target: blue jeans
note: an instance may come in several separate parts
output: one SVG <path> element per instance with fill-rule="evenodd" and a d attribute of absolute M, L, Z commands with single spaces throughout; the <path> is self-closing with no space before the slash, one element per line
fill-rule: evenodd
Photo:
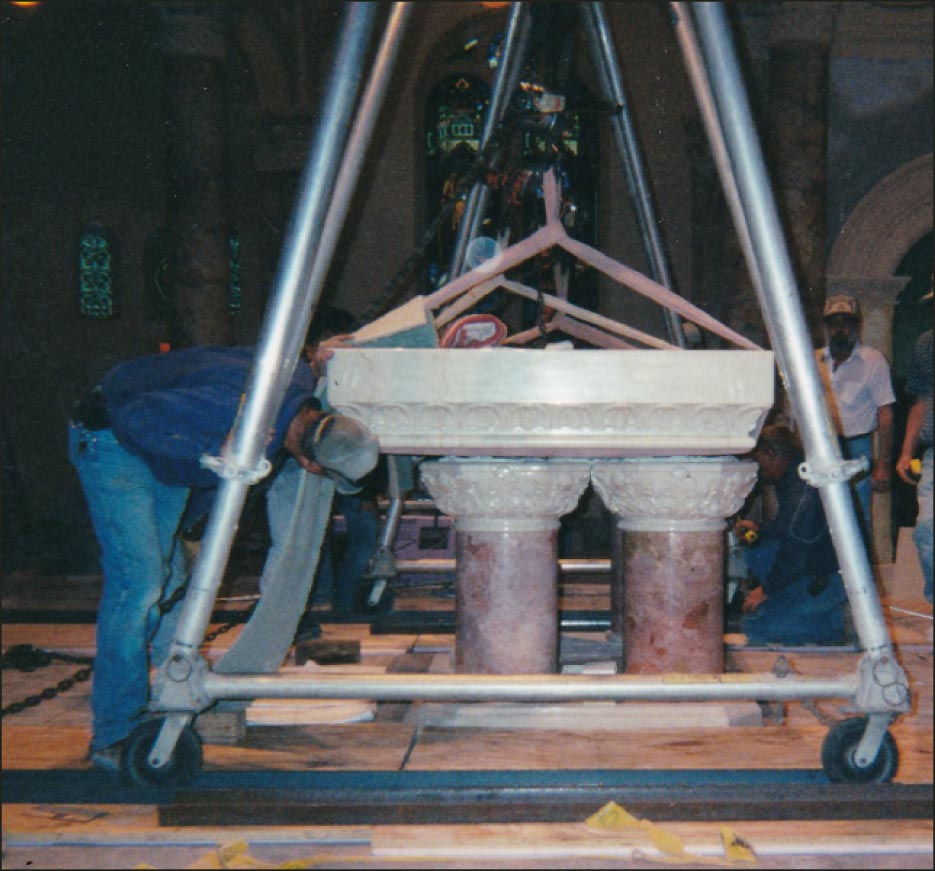
<path fill-rule="evenodd" d="M 161 664 L 173 639 L 179 608 L 162 617 L 158 604 L 185 581 L 183 554 L 175 535 L 189 494 L 188 488 L 166 486 L 155 479 L 146 463 L 123 449 L 110 429 L 90 431 L 73 423 L 69 433 L 69 456 L 80 478 L 100 548 L 104 585 L 97 617 L 96 646 L 91 699 L 93 733 L 91 749 L 104 747 L 126 738 L 137 725 L 149 702 L 150 644 L 153 665 Z"/>
<path fill-rule="evenodd" d="M 872 528 L 871 505 L 872 496 L 871 485 L 871 473 L 868 471 L 850 479 L 850 487 L 854 497 L 858 520 L 866 545 L 872 540 Z M 868 469 L 872 469 L 872 434 L 866 434 L 861 436 L 841 439 L 842 453 L 845 459 L 858 459 L 866 456 L 868 463 Z"/>
<path fill-rule="evenodd" d="M 918 512 L 913 537 L 919 554 L 924 580 L 924 594 L 929 603 L 933 603 L 933 449 L 930 445 L 925 451 L 922 458 L 922 476 L 917 486 Z"/>
<path fill-rule="evenodd" d="M 839 643 L 845 640 L 845 617 L 844 604 L 846 596 L 840 572 L 829 574 L 823 589 L 818 590 L 817 576 L 804 576 L 790 586 L 771 594 L 753 611 L 744 615 L 741 620 L 741 629 L 750 644 L 770 644 Z M 778 550 L 778 541 L 762 540 L 758 546 L 744 551 L 744 557 L 750 570 L 761 583 L 768 574 Z"/>
<path fill-rule="evenodd" d="M 333 551 L 330 540 L 326 540 L 322 550 L 315 588 L 318 600 L 329 593 L 334 613 L 341 615 L 350 614 L 354 609 L 354 594 L 374 552 L 379 535 L 379 518 L 375 512 L 364 507 L 364 500 L 357 496 L 336 493 L 334 499 L 334 512 L 344 516 L 346 533 L 346 547 L 339 565 L 335 573 Z"/>

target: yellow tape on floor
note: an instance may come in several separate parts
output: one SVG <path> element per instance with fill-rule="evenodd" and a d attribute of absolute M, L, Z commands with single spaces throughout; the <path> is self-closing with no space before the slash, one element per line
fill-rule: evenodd
<path fill-rule="evenodd" d="M 615 802 L 609 802 L 585 821 L 588 826 L 596 830 L 616 832 L 638 829 L 647 833 L 653 845 L 660 853 L 655 856 L 635 849 L 633 856 L 645 859 L 677 864 L 689 861 L 695 863 L 722 866 L 747 865 L 756 863 L 756 857 L 748 843 L 734 834 L 728 827 L 721 827 L 720 831 L 725 857 L 706 856 L 686 852 L 681 837 L 665 830 L 648 820 L 636 818 Z"/>

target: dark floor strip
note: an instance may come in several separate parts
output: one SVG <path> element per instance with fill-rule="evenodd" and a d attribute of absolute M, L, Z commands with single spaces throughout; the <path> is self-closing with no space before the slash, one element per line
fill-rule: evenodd
<path fill-rule="evenodd" d="M 709 821 L 847 819 L 932 819 L 931 788 L 889 784 L 870 786 L 786 783 L 751 784 L 745 783 L 695 785 L 678 783 L 677 778 L 670 785 L 618 786 L 527 786 L 467 788 L 438 785 L 421 789 L 381 789 L 375 786 L 343 790 L 239 790 L 220 792 L 181 789 L 173 802 L 159 808 L 160 825 L 174 826 L 265 825 L 382 825 L 582 822 L 609 802 L 613 801 L 636 817 L 658 821 Z"/>
<path fill-rule="evenodd" d="M 203 771 L 188 788 L 217 793 L 229 790 L 310 790 L 336 792 L 351 790 L 367 790 L 400 794 L 405 791 L 432 789 L 502 790 L 507 789 L 595 789 L 666 786 L 676 785 L 689 787 L 746 784 L 758 785 L 827 784 L 827 779 L 820 769 L 757 770 L 696 770 L 660 770 L 563 770 L 461 771 Z M 93 770 L 7 770 L 2 775 L 3 803 L 165 803 L 174 799 L 179 787 L 128 787 L 114 774 Z"/>

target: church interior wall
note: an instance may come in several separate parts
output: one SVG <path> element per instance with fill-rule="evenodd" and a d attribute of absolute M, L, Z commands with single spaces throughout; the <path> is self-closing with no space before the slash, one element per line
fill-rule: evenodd
<path fill-rule="evenodd" d="M 153 4 L 93 2 L 2 13 L 4 111 L 2 249 L 4 494 L 4 566 L 13 558 L 94 571 L 93 541 L 78 482 L 66 458 L 66 427 L 72 403 L 113 361 L 158 350 L 168 327 L 156 311 L 147 269 L 147 242 L 166 222 L 166 79 Z M 226 77 L 228 195 L 232 218 L 242 237 L 243 308 L 234 330 L 236 342 L 254 342 L 276 267 L 307 140 L 330 58 L 328 38 L 334 33 L 340 2 L 231 4 L 242 16 L 234 23 Z M 418 3 L 329 277 L 329 301 L 359 313 L 414 248 L 426 220 L 421 161 L 421 105 L 432 82 L 436 46 L 470 17 L 507 13 L 475 3 Z M 690 121 L 697 116 L 690 86 L 664 3 L 606 4 L 677 291 L 692 299 L 691 167 L 686 159 Z M 903 98 L 863 116 L 852 106 L 845 82 L 858 61 L 842 57 L 832 63 L 829 176 L 829 231 L 838 228 L 875 179 L 932 147 L 931 46 L 927 58 L 903 60 L 891 82 L 907 89 Z M 619 159 L 605 125 L 600 138 L 600 204 L 598 248 L 644 272 L 646 266 Z M 117 312 L 113 318 L 88 320 L 77 316 L 76 253 L 82 226 L 97 220 L 112 233 Z M 600 291 L 601 312 L 661 335 L 663 328 L 657 308 L 604 282 Z M 272 127 L 289 139 L 271 164 Z M 920 87 L 928 63 L 928 92 Z"/>

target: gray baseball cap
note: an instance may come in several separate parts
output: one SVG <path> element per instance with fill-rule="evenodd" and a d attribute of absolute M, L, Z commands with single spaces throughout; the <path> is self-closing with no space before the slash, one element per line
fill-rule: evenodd
<path fill-rule="evenodd" d="M 352 494 L 360 491 L 361 486 L 358 482 L 376 466 L 379 456 L 379 444 L 369 429 L 357 420 L 341 414 L 327 414 L 319 421 L 312 438 L 312 449 L 315 461 L 322 467 L 324 474 L 334 480 L 337 493 Z"/>

